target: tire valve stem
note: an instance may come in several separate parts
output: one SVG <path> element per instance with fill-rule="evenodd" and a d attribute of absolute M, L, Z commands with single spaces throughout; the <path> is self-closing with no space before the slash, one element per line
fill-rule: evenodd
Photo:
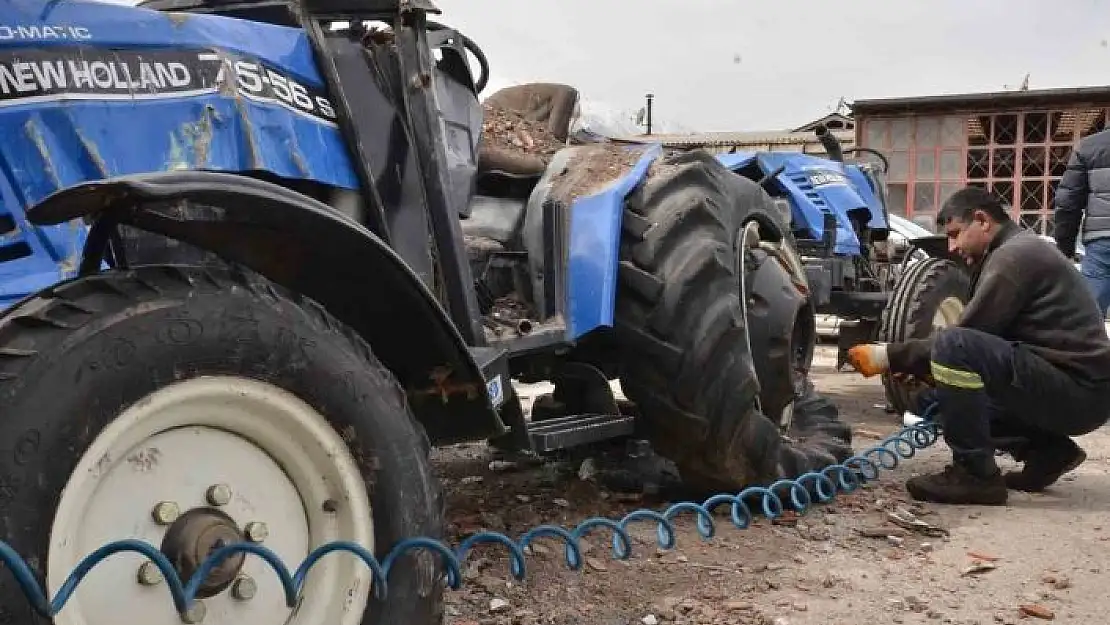
<path fill-rule="evenodd" d="M 242 601 L 248 601 L 255 597 L 257 590 L 257 586 L 255 581 L 249 576 L 244 575 L 237 578 L 232 587 L 232 596 L 236 599 Z"/>

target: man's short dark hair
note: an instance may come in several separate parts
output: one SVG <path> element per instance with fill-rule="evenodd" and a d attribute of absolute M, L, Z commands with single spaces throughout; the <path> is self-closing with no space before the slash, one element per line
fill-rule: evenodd
<path fill-rule="evenodd" d="M 994 221 L 1001 223 L 1008 222 L 1010 218 L 1002 202 L 997 196 L 978 186 L 969 186 L 957 191 L 946 200 L 937 215 L 937 225 L 942 228 L 952 219 L 957 219 L 963 222 L 970 222 L 975 211 L 981 210 L 988 214 Z"/>

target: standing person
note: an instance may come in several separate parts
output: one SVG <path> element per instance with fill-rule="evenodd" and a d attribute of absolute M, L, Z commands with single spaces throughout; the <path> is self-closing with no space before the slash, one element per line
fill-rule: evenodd
<path fill-rule="evenodd" d="M 1054 235 L 1059 249 L 1069 260 L 1075 256 L 1076 242 L 1081 233 L 1085 250 L 1080 269 L 1096 299 L 1099 308 L 1105 317 L 1110 306 L 1110 130 L 1104 130 L 1083 138 L 1071 153 L 1067 167 L 1058 184 L 1054 202 Z"/>
<path fill-rule="evenodd" d="M 1010 489 L 1037 493 L 1086 460 L 1086 454 L 1071 438 L 1100 428 L 1110 418 L 1110 342 L 1093 299 L 1078 271 L 1050 245 L 1031 232 L 1022 231 L 1010 218 L 999 200 L 981 188 L 967 187 L 951 195 L 937 215 L 937 224 L 947 235 L 949 251 L 962 257 L 972 269 L 972 296 L 958 323 L 938 331 L 933 337 L 888 344 L 861 344 L 848 351 L 851 364 L 867 377 L 887 372 L 932 379 L 939 408 L 937 419 L 954 461 L 944 472 L 910 479 L 906 486 L 913 499 L 948 504 L 1003 505 Z M 995 441 L 1005 437 L 1028 441 L 1016 448 L 1004 449 L 1024 463 L 1023 470 L 1002 475 L 995 461 Z"/>

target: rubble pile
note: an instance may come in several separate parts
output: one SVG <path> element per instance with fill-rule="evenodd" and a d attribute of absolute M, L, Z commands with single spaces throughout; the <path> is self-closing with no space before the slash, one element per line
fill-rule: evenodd
<path fill-rule="evenodd" d="M 545 124 L 529 120 L 515 111 L 501 109 L 483 104 L 484 113 L 482 145 L 488 148 L 499 149 L 522 153 L 546 159 L 566 145 L 564 141 L 558 139 L 549 132 Z"/>

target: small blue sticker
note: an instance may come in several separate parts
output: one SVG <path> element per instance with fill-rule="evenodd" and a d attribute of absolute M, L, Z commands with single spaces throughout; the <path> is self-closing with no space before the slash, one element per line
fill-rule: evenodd
<path fill-rule="evenodd" d="M 501 375 L 499 374 L 487 382 L 487 391 L 492 403 L 495 408 L 498 408 L 504 401 L 504 392 Z"/>

